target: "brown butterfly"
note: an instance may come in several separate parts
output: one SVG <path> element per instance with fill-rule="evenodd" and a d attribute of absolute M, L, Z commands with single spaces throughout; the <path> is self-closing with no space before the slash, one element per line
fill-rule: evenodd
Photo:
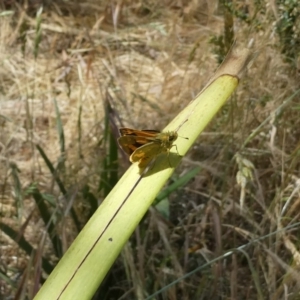
<path fill-rule="evenodd" d="M 157 156 L 162 153 L 167 152 L 174 146 L 177 148 L 177 146 L 172 144 L 178 137 L 177 131 L 161 132 L 154 130 L 138 130 L 127 128 L 121 128 L 119 129 L 121 137 L 118 140 L 119 144 L 124 151 L 130 156 L 129 160 L 133 163 L 138 162 L 139 168 L 144 168 Z"/>

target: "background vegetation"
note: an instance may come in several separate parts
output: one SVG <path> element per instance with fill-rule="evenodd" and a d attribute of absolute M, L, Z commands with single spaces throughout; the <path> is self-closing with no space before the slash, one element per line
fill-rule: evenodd
<path fill-rule="evenodd" d="M 1 1 L 0 28 L 0 186 L 1 190 L 0 213 L 0 291 L 1 299 L 31 299 L 75 237 L 129 165 L 128 158 L 117 148 L 118 127 L 161 129 L 198 93 L 212 75 L 236 38 L 238 48 L 252 47 L 255 57 L 236 93 L 203 134 L 143 220 L 99 289 L 95 299 L 144 299 L 161 289 L 156 299 L 299 299 L 300 283 L 299 223 L 300 201 L 299 155 L 300 151 L 299 84 L 299 22 L 300 4 L 296 1 L 187 1 L 73 1 Z"/>

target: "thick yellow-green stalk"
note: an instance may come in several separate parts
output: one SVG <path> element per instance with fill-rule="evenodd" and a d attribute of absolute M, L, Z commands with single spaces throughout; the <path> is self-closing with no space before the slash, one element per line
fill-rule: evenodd
<path fill-rule="evenodd" d="M 90 299 L 107 273 L 123 247 L 161 189 L 173 172 L 181 158 L 177 153 L 176 147 L 172 147 L 169 157 L 165 154 L 159 156 L 149 171 L 141 176 L 137 164 L 131 166 L 105 200 L 84 228 L 61 260 L 35 298 L 36 300 L 41 299 Z M 238 83 L 238 75 L 247 60 L 247 53 L 239 57 L 233 56 L 228 59 L 227 64 L 223 65 L 205 89 L 163 130 L 172 131 L 178 129 L 178 135 L 189 139 L 178 138 L 175 143 L 180 155 L 184 156 L 197 138 L 235 89 Z"/>

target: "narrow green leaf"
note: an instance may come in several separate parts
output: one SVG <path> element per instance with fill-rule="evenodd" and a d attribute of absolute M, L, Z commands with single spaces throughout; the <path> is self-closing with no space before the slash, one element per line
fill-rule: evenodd
<path fill-rule="evenodd" d="M 63 126 L 61 118 L 61 116 L 58 105 L 56 99 L 53 99 L 54 104 L 56 113 L 56 120 L 57 128 L 59 139 L 60 148 L 61 154 L 62 155 L 64 156 L 65 152 L 65 138 L 64 133 Z"/>
<path fill-rule="evenodd" d="M 169 185 L 158 194 L 160 195 L 157 196 L 154 204 L 166 198 L 173 192 L 184 186 L 192 179 L 201 171 L 201 167 L 197 167 L 189 171 L 178 179 L 173 183 Z"/>
<path fill-rule="evenodd" d="M 36 147 L 40 154 L 44 160 L 46 164 L 54 178 L 59 188 L 62 193 L 66 198 L 68 197 L 67 192 L 55 169 L 51 162 L 43 150 L 39 145 L 36 145 Z M 74 209 L 72 207 L 71 209 L 71 214 L 76 227 L 78 231 L 80 231 L 80 227 L 81 229 L 80 223 Z"/>
<path fill-rule="evenodd" d="M 116 138 L 111 130 L 109 130 L 109 150 L 108 154 L 109 154 L 108 160 L 109 158 L 109 163 L 108 167 L 109 171 L 109 183 L 110 189 L 109 191 L 115 186 L 118 180 L 118 148 L 119 150 L 116 140 Z"/>
<path fill-rule="evenodd" d="M 61 257 L 63 253 L 61 241 L 59 237 L 56 233 L 56 229 L 51 213 L 50 213 L 47 205 L 46 205 L 42 196 L 38 189 L 35 189 L 32 193 L 32 195 L 34 199 L 39 210 L 41 216 L 47 229 L 48 234 L 53 246 L 56 253 L 57 257 Z"/>
<path fill-rule="evenodd" d="M 96 197 L 90 192 L 90 189 L 88 185 L 85 185 L 82 190 L 83 198 L 90 204 L 91 210 L 91 215 L 90 213 L 89 218 L 91 217 L 93 213 L 97 210 L 98 206 L 98 202 Z"/>

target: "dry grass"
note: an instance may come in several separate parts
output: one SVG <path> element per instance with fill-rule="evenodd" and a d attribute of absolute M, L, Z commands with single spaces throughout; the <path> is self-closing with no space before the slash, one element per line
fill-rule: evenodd
<path fill-rule="evenodd" d="M 59 108 L 65 136 L 64 170 L 60 175 L 72 203 L 84 223 L 88 204 L 83 198 L 81 188 L 88 185 L 92 194 L 101 202 L 104 196 L 97 183 L 101 180 L 102 162 L 107 154 L 102 142 L 105 118 L 104 103 L 109 93 L 113 107 L 123 124 L 133 127 L 160 129 L 193 98 L 206 83 L 217 67 L 217 60 L 209 41 L 212 35 L 223 34 L 223 18 L 216 13 L 216 2 L 210 2 L 210 8 L 200 1 L 191 1 L 184 5 L 168 3 L 124 1 L 119 4 L 109 2 L 101 4 L 90 3 L 57 5 L 54 1 L 42 14 L 41 39 L 37 42 L 37 21 L 31 5 L 26 12 L 16 3 L 11 7 L 15 14 L 0 17 L 0 92 L 0 118 L 1 126 L 0 145 L 1 221 L 19 232 L 51 262 L 56 261 L 50 241 L 40 242 L 47 234 L 29 190 L 34 183 L 42 193 L 51 195 L 56 203 L 57 229 L 66 249 L 77 234 L 68 216 L 69 206 L 34 145 L 39 144 L 55 166 L 62 157 L 61 147 L 56 125 L 55 98 Z M 241 83 L 237 92 L 214 120 L 183 162 L 174 179 L 186 173 L 194 166 L 201 166 L 202 170 L 187 186 L 168 197 L 169 217 L 163 217 L 157 209 L 150 210 L 97 294 L 99 299 L 142 299 L 184 275 L 200 267 L 198 271 L 164 291 L 157 299 L 297 299 L 300 290 L 298 226 L 300 206 L 299 181 L 299 96 L 289 99 L 299 87 L 299 78 L 284 61 L 280 53 L 273 23 L 274 15 L 271 9 L 258 17 L 263 28 L 258 32 L 255 27 L 236 20 L 236 37 L 240 48 L 246 47 L 251 39 L 258 54 Z M 1 232 L 1 269 L 12 281 L 0 280 L 2 297 L 17 294 L 19 298 L 34 295 L 35 263 L 5 234 Z M 254 1 L 250 1 L 250 15 L 254 9 Z M 213 263 L 202 265 L 216 258 L 220 259 Z"/>

